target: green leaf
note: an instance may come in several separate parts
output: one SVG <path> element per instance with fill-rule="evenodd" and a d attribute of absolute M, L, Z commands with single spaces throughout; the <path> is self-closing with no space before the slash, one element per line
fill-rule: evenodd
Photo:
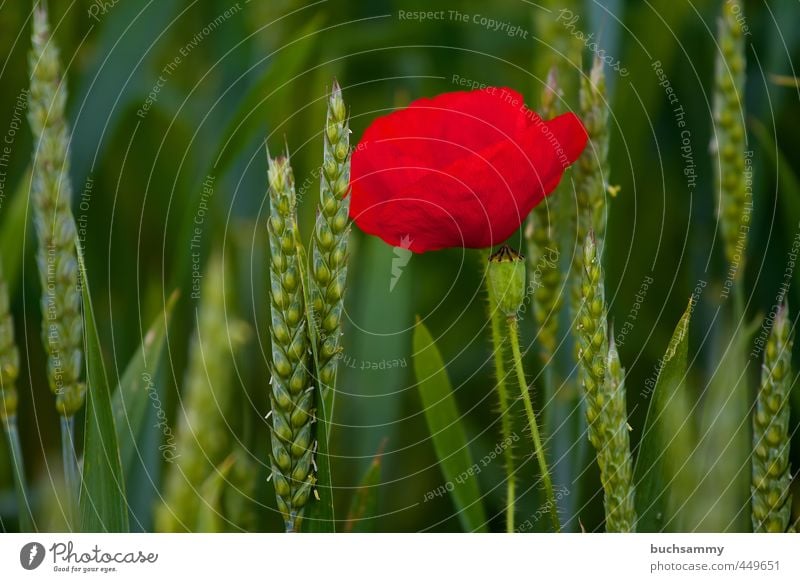
<path fill-rule="evenodd" d="M 200 500 L 194 532 L 217 533 L 225 531 L 225 520 L 223 516 L 222 501 L 222 494 L 228 482 L 228 475 L 235 462 L 235 457 L 232 453 L 217 467 L 210 474 L 200 488 Z"/>
<path fill-rule="evenodd" d="M 378 500 L 378 488 L 380 484 L 382 453 L 385 444 L 385 440 L 366 471 L 353 495 L 345 526 L 343 531 L 349 532 L 366 533 L 370 531 L 370 519 L 376 515 Z"/>
<path fill-rule="evenodd" d="M 8 202 L 8 206 L 2 205 L 0 228 L 0 256 L 2 260 L 3 274 L 11 296 L 17 287 L 17 281 L 24 254 L 30 247 L 24 243 L 26 231 L 26 213 L 28 209 L 28 191 L 31 180 L 31 171 L 29 167 L 20 179 L 12 199 Z"/>
<path fill-rule="evenodd" d="M 152 379 L 158 368 L 165 346 L 166 329 L 179 294 L 177 290 L 171 295 L 163 312 L 158 314 L 147 331 L 141 344 L 129 362 L 121 378 L 112 399 L 112 407 L 120 452 L 121 464 L 124 476 L 129 473 L 137 448 L 137 442 L 146 414 L 148 401 L 152 387 Z"/>
<path fill-rule="evenodd" d="M 291 94 L 288 89 L 293 80 L 302 73 L 311 53 L 318 45 L 316 41 L 325 15 L 317 12 L 291 40 L 283 44 L 275 51 L 263 59 L 275 58 L 250 88 L 240 102 L 227 125 L 213 157 L 213 168 L 211 172 L 215 175 L 223 173 L 241 150 L 246 145 L 263 130 L 265 116 L 294 109 L 290 105 Z"/>
<path fill-rule="evenodd" d="M 681 513 L 678 509 L 694 490 L 689 461 L 694 450 L 695 440 L 687 390 L 687 363 L 689 326 L 693 305 L 692 299 L 680 320 L 668 345 L 667 351 L 660 362 L 660 370 L 653 391 L 649 394 L 650 402 L 639 446 L 634 474 L 636 482 L 636 504 L 639 517 L 636 530 L 644 532 L 681 531 Z"/>
<path fill-rule="evenodd" d="M 704 398 L 700 424 L 700 441 L 697 447 L 695 466 L 699 477 L 689 512 L 694 520 L 685 527 L 691 531 L 718 532 L 751 532 L 750 507 L 750 480 L 752 441 L 750 413 L 751 407 L 748 384 L 748 370 L 760 364 L 748 357 L 748 339 L 762 322 L 754 321 L 747 325 L 740 311 L 725 310 L 719 319 L 719 330 L 713 344 L 720 347 Z"/>
<path fill-rule="evenodd" d="M 449 490 L 463 528 L 470 532 L 488 532 L 477 479 L 473 474 L 475 470 L 466 435 L 441 355 L 425 325 L 419 319 L 413 333 L 413 365 L 428 427 L 445 481 L 442 486 Z"/>
<path fill-rule="evenodd" d="M 750 120 L 750 126 L 752 132 L 766 156 L 769 163 L 765 165 L 769 173 L 775 172 L 778 182 L 779 210 L 778 214 L 783 223 L 784 242 L 790 247 L 800 224 L 800 181 L 794 171 L 792 165 L 778 147 L 776 140 L 759 120 Z"/>
<path fill-rule="evenodd" d="M 202 183 L 209 175 L 221 180 L 227 170 L 244 148 L 250 145 L 253 139 L 264 133 L 266 127 L 276 127 L 287 111 L 295 111 L 296 107 L 292 102 L 292 82 L 305 71 L 312 51 L 319 48 L 318 34 L 325 15 L 317 12 L 292 39 L 281 44 L 279 48 L 262 58 L 262 62 L 269 61 L 263 71 L 239 102 L 221 133 L 219 141 L 208 149 L 213 152 L 206 173 L 198 173 L 197 181 L 189 191 L 194 198 L 187 203 L 187 208 L 196 208 L 202 193 Z M 173 272 L 173 286 L 180 287 L 188 276 L 190 268 L 189 255 L 177 247 L 174 249 L 177 268 Z M 185 213 L 180 221 L 179 231 L 181 240 L 190 239 L 195 227 L 193 213 Z M 223 198 L 214 196 L 211 203 L 219 209 L 221 217 L 227 214 Z"/>
<path fill-rule="evenodd" d="M 100 340 L 96 327 L 85 264 L 80 246 L 76 240 L 79 264 L 84 318 L 85 347 L 87 376 L 87 391 L 83 471 L 80 498 L 80 514 L 81 532 L 128 532 L 129 528 L 126 495 L 110 393 L 108 377 L 100 346 Z"/>

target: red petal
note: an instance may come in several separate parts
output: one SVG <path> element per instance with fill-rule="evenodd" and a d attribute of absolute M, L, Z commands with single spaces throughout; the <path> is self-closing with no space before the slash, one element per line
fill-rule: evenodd
<path fill-rule="evenodd" d="M 556 187 L 566 167 L 577 159 L 586 144 L 586 132 L 576 116 L 567 114 L 546 123 L 525 107 L 520 95 L 506 88 L 446 94 L 416 101 L 407 108 L 376 120 L 367 130 L 352 159 L 351 183 L 352 187 L 351 216 L 364 231 L 378 236 L 396 247 L 411 238 L 411 251 L 420 252 L 455 246 L 478 248 L 491 246 L 506 239 L 516 230 L 532 208 Z"/>

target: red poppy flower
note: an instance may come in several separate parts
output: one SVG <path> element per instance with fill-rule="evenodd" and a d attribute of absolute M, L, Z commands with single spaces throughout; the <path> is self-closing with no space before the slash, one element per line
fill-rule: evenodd
<path fill-rule="evenodd" d="M 352 156 L 350 215 L 363 231 L 378 236 L 391 245 L 422 252 L 450 247 L 485 248 L 504 241 L 518 228 L 531 209 L 555 189 L 567 167 L 576 160 L 586 145 L 587 133 L 578 118 L 570 112 L 547 122 L 526 107 L 520 94 L 510 89 L 494 87 L 475 91 L 448 93 L 415 101 L 406 108 L 376 119 L 368 128 Z"/>

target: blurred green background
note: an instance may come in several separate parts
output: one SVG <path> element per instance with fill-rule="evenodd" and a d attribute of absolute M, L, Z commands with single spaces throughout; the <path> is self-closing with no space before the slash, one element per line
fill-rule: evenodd
<path fill-rule="evenodd" d="M 459 89 L 457 78 L 516 88 L 535 109 L 547 63 L 558 57 L 541 37 L 557 17 L 561 2 L 439 2 L 374 0 L 369 2 L 240 1 L 50 2 L 51 22 L 67 73 L 75 216 L 84 220 L 86 258 L 105 355 L 116 379 L 174 288 L 182 292 L 168 335 L 169 352 L 154 380 L 171 419 L 178 408 L 197 305 L 192 298 L 192 236 L 204 180 L 212 175 L 215 188 L 201 230 L 201 266 L 216 248 L 230 265 L 226 312 L 248 321 L 256 332 L 237 354 L 230 389 L 235 391 L 238 412 L 227 415 L 231 430 L 246 446 L 253 468 L 257 499 L 247 501 L 261 531 L 281 529 L 267 475 L 268 352 L 265 205 L 266 178 L 265 136 L 271 152 L 290 150 L 299 194 L 302 232 L 310 236 L 318 187 L 326 93 L 336 77 L 350 109 L 354 143 L 372 119 L 415 98 Z M 708 154 L 717 0 L 569 2 L 585 34 L 594 33 L 607 53 L 630 72 L 625 78 L 607 69 L 611 112 L 611 183 L 622 187 L 610 204 L 606 267 L 611 316 L 624 322 L 646 277 L 653 278 L 620 353 L 626 368 L 633 443 L 637 442 L 647 403 L 641 395 L 698 280 L 709 281 L 692 326 L 693 374 L 705 375 L 714 355 L 709 334 L 724 274 L 715 218 L 712 159 Z M 337 506 L 344 514 L 361 477 L 380 448 L 382 470 L 374 518 L 364 526 L 378 531 L 457 530 L 459 525 L 448 497 L 424 501 L 425 493 L 443 484 L 411 371 L 411 330 L 417 313 L 425 320 L 445 357 L 475 458 L 481 458 L 500 441 L 478 255 L 457 249 L 413 256 L 391 290 L 393 249 L 353 229 L 346 322 L 333 443 Z M 800 91 L 795 84 L 775 82 L 773 75 L 795 76 L 794 60 L 800 53 L 799 7 L 795 0 L 746 2 L 749 27 L 746 112 L 762 133 L 749 132 L 754 164 L 754 220 L 747 257 L 747 314 L 753 318 L 770 311 L 783 276 L 788 246 L 798 228 L 798 193 L 790 178 L 800 150 Z M 25 121 L 14 137 L 0 200 L 0 235 L 23 365 L 19 386 L 24 454 L 42 530 L 64 527 L 51 493 L 60 480 L 57 419 L 46 382 L 32 229 L 12 209 L 26 205 L 31 136 Z M 0 4 L 0 133 L 6 133 L 27 80 L 31 4 L 16 0 Z M 134 528 L 151 531 L 163 462 L 157 452 L 159 432 L 150 422 L 139 439 L 142 465 L 128 484 Z M 679 130 L 652 63 L 659 60 L 686 113 L 698 179 L 697 189 L 687 192 Z M 598 479 L 591 468 L 570 495 L 573 512 L 588 531 L 597 528 L 603 518 Z M 478 475 L 493 529 L 502 529 L 502 465 L 498 460 Z M 16 529 L 16 511 L 5 447 L 0 447 L 0 516 L 4 530 Z M 523 456 L 518 521 L 534 514 L 542 502 L 532 484 L 536 465 Z M 476 14 L 521 27 L 513 36 L 472 21 Z M 445 18 L 423 22 L 400 18 L 400 11 L 445 10 Z M 526 345 L 533 343 L 536 329 L 529 317 L 522 326 Z M 790 293 L 790 311 L 800 304 L 800 281 Z M 800 467 L 800 438 L 793 439 L 793 467 Z M 533 349 L 528 356 L 531 375 L 540 367 Z M 450 9 L 469 16 L 467 23 L 449 16 Z M 795 406 L 791 427 L 797 427 L 799 407 Z M 165 69 L 180 54 L 180 64 Z"/>

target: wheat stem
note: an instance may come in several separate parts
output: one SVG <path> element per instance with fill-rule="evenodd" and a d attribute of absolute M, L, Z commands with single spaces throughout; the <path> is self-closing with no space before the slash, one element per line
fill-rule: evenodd
<path fill-rule="evenodd" d="M 790 413 L 789 398 L 793 382 L 791 359 L 794 335 L 788 315 L 788 307 L 785 302 L 777 312 L 764 354 L 760 388 L 757 397 L 753 419 L 752 498 L 752 515 L 753 531 L 757 533 L 772 532 L 786 532 L 791 511 L 791 497 L 790 488 L 791 480 L 789 456 L 790 443 L 789 428 Z"/>
<path fill-rule="evenodd" d="M 4 429 L 7 436 L 15 490 L 17 500 L 19 515 L 19 528 L 20 532 L 29 532 L 33 531 L 33 519 L 25 476 L 24 461 L 16 415 L 4 417 L 3 422 Z"/>
<path fill-rule="evenodd" d="M 287 532 L 298 531 L 305 507 L 311 493 L 315 478 L 312 472 L 313 450 L 312 420 L 314 415 L 314 391 L 310 384 L 308 323 L 305 316 L 305 305 L 301 274 L 303 266 L 298 253 L 299 238 L 296 215 L 296 198 L 293 175 L 288 157 L 282 156 L 274 159 L 269 156 L 269 182 L 270 212 L 268 224 L 270 251 L 272 367 L 271 394 L 272 418 L 272 475 L 278 506 L 283 516 Z"/>
<path fill-rule="evenodd" d="M 79 498 L 80 484 L 80 474 L 74 440 L 75 434 L 75 427 L 74 416 L 60 416 L 60 423 L 62 460 L 65 476 L 65 484 L 69 496 L 68 511 L 70 518 L 70 523 L 76 523 Z"/>
<path fill-rule="evenodd" d="M 560 532 L 560 522 L 552 483 L 540 435 L 525 376 L 519 342 L 519 332 L 517 318 L 510 315 L 507 319 L 507 331 L 511 346 L 515 370 L 532 438 L 541 476 L 555 531 Z"/>

